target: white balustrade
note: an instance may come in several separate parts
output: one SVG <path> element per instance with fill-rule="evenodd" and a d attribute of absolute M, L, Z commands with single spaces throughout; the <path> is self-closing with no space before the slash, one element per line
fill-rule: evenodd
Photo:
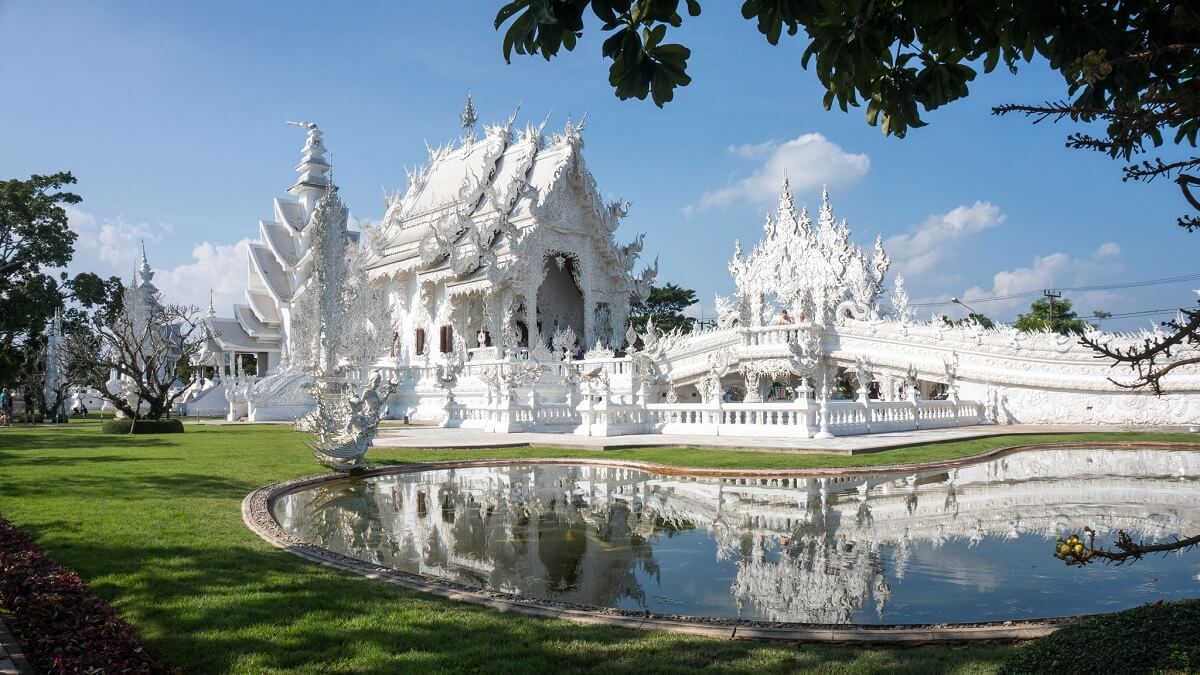
<path fill-rule="evenodd" d="M 982 423 L 983 405 L 973 401 L 904 401 L 898 402 L 829 400 L 823 407 L 819 401 L 700 404 L 649 404 L 645 406 L 648 433 L 703 435 L 811 438 L 820 427 L 820 415 L 827 414 L 827 428 L 834 436 L 853 435 L 969 425 Z"/>

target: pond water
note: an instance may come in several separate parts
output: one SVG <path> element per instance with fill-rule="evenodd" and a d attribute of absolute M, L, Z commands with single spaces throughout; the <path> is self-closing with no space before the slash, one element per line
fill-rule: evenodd
<path fill-rule="evenodd" d="M 283 528 L 318 546 L 386 567 L 519 595 L 572 603 L 682 615 L 824 623 L 925 623 L 994 621 L 1114 611 L 1156 600 L 1200 597 L 1200 552 L 1146 558 L 1131 565 L 1070 568 L 1053 557 L 1054 537 L 1091 525 L 1107 544 L 1119 528 L 1150 541 L 1200 531 L 1200 453 L 1157 450 L 1092 450 L 1081 448 L 1025 452 L 949 470 L 874 475 L 782 478 L 680 477 L 615 466 L 530 464 L 438 470 L 334 481 L 287 494 L 274 502 L 274 515 Z"/>

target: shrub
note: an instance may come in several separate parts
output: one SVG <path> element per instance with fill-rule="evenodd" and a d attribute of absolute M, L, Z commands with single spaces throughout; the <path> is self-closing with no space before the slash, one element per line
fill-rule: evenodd
<path fill-rule="evenodd" d="M 104 422 L 101 428 L 102 433 L 113 434 L 126 434 L 131 433 L 142 434 L 184 433 L 184 427 L 182 421 L 178 419 L 148 420 L 111 419 Z"/>
<path fill-rule="evenodd" d="M 1017 648 L 1001 667 L 1001 674 L 1053 673 L 1057 675 L 1076 673 L 1101 673 L 1200 672 L 1200 599 L 1153 604 L 1106 615 L 1089 618 L 1067 626 L 1050 635 Z"/>
<path fill-rule="evenodd" d="M 0 603 L 12 613 L 5 619 L 23 647 L 36 672 L 55 673 L 74 673 L 95 672 L 148 674 L 171 673 L 175 670 L 147 655 L 128 624 L 106 603 L 96 596 L 76 572 L 45 556 L 33 539 L 0 518 Z"/>

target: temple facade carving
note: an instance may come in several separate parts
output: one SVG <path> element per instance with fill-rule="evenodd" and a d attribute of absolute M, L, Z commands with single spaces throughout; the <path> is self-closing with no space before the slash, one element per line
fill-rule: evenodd
<path fill-rule="evenodd" d="M 584 159 L 584 124 L 568 120 L 560 132 L 547 133 L 545 122 L 516 128 L 515 118 L 479 129 L 470 103 L 461 116 L 462 137 L 429 151 L 425 165 L 409 172 L 406 190 L 387 197 L 383 220 L 359 235 L 355 262 L 379 305 L 358 312 L 388 318 L 387 336 L 345 364 L 363 384 L 374 369 L 396 384 L 383 415 L 497 432 L 537 431 L 600 435 L 666 433 L 811 438 L 989 423 L 1188 424 L 1200 419 L 1200 368 L 1175 370 L 1163 396 L 1118 388 L 1108 379 L 1122 377 L 1074 337 L 916 319 L 901 277 L 888 278 L 891 261 L 880 239 L 862 247 L 824 193 L 814 221 L 783 184 L 777 207 L 764 221 L 762 240 L 745 249 L 736 241 L 728 267 L 734 292 L 716 299 L 717 325 L 687 334 L 628 323 L 629 307 L 648 295 L 658 263 L 641 261 L 645 234 L 621 242 L 616 231 L 631 205 L 603 198 Z M 320 327 L 298 314 L 312 285 L 314 208 L 333 182 L 321 130 L 305 121 L 306 140 L 290 197 L 274 200 L 275 220 L 262 222 L 248 256 L 250 283 L 232 318 L 210 317 L 209 374 L 229 382 L 210 387 L 222 394 L 192 397 L 193 410 L 261 420 L 298 418 L 313 406 L 290 359 L 300 333 Z M 1105 336 L 1117 342 L 1140 343 L 1143 333 Z"/>

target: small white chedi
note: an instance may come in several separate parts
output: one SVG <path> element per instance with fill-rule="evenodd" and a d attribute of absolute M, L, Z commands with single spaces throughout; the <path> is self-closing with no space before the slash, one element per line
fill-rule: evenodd
<path fill-rule="evenodd" d="M 560 133 L 544 134 L 545 123 L 516 130 L 514 119 L 477 131 L 472 107 L 457 142 L 429 150 L 428 165 L 410 173 L 406 191 L 389 197 L 381 224 L 336 240 L 349 247 L 345 288 L 357 288 L 357 300 L 333 314 L 306 309 L 330 286 L 319 282 L 323 226 L 345 232 L 343 205 L 341 226 L 323 214 L 321 200 L 335 200 L 320 130 L 310 123 L 292 199 L 275 200 L 276 221 L 260 223 L 260 241 L 250 247 L 246 304 L 235 306 L 233 319 L 210 317 L 211 339 L 203 365 L 222 382 L 188 404 L 254 420 L 293 419 L 315 409 L 298 355 L 320 343 L 313 335 L 351 334 L 361 339 L 340 348 L 322 368 L 337 369 L 360 388 L 395 380 L 394 393 L 357 396 L 364 411 L 497 432 L 538 431 L 599 435 L 666 433 L 812 438 L 982 423 L 1183 424 L 1200 418 L 1200 368 L 1175 370 L 1163 396 L 1117 388 L 1108 378 L 1121 376 L 1071 336 L 915 320 L 901 278 L 893 280 L 890 301 L 884 298 L 890 260 L 880 240 L 865 249 L 857 245 L 825 193 L 815 220 L 795 205 L 785 182 L 777 209 L 765 221 L 763 240 L 747 252 L 737 243 L 729 267 L 736 293 L 716 299 L 717 326 L 687 334 L 662 332 L 651 325 L 628 326 L 629 306 L 647 296 L 658 262 L 636 270 L 644 236 L 619 244 L 614 235 L 630 204 L 602 199 L 582 154 L 584 125 L 568 121 Z M 225 402 L 251 353 L 259 375 Z M 1145 335 L 1105 335 L 1105 339 L 1133 344 Z"/>

